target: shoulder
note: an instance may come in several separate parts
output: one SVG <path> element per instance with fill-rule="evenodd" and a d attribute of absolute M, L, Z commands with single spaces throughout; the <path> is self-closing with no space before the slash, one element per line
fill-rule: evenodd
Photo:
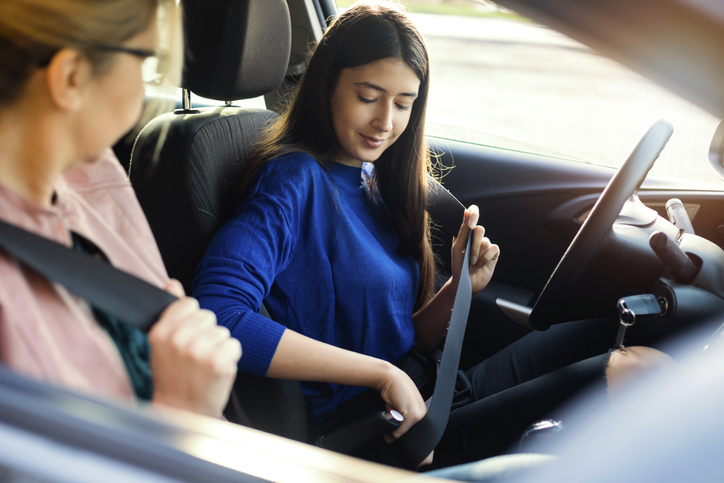
<path fill-rule="evenodd" d="M 138 217 L 140 210 L 135 194 L 127 175 L 124 171 L 112 150 L 108 149 L 98 160 L 84 164 L 64 173 L 56 183 L 55 187 L 60 205 L 66 209 L 76 209 L 79 203 L 85 203 L 87 208 L 98 212 L 105 217 L 112 213 L 106 213 L 107 210 L 124 212 L 127 216 Z"/>
<path fill-rule="evenodd" d="M 167 279 L 166 271 L 153 235 L 144 213 L 127 176 L 113 152 L 109 148 L 98 160 L 78 167 L 65 173 L 56 185 L 56 192 L 58 196 L 57 207 L 68 221 L 68 226 L 71 230 L 94 240 L 104 251 L 114 265 L 146 280 L 161 284 Z"/>
<path fill-rule="evenodd" d="M 307 153 L 303 152 L 292 152 L 277 157 L 269 161 L 262 170 L 262 173 L 271 174 L 278 176 L 295 177 L 295 176 L 312 177 L 317 177 L 325 173 L 320 163 L 314 157 Z"/>
<path fill-rule="evenodd" d="M 100 158 L 93 162 L 84 164 L 78 167 L 64 173 L 62 176 L 63 181 L 77 191 L 84 191 L 103 190 L 112 187 L 130 187 L 130 182 L 127 175 L 124 171 L 112 150 L 108 149 Z"/>
<path fill-rule="evenodd" d="M 286 198 L 306 198 L 310 193 L 326 186 L 329 182 L 329 178 L 321 164 L 312 156 L 303 152 L 292 152 L 277 157 L 271 160 L 260 169 L 256 176 L 248 196 L 265 195 L 280 196 Z"/>

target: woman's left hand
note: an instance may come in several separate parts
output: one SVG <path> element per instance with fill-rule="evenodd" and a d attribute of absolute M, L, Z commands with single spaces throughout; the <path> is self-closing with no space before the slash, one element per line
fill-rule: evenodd
<path fill-rule="evenodd" d="M 470 257 L 470 271 L 473 296 L 485 288 L 492 277 L 500 252 L 499 246 L 491 243 L 485 235 L 485 228 L 477 225 L 479 217 L 479 211 L 477 205 L 471 205 L 465 212 L 464 219 L 459 231 L 458 236 L 454 238 L 451 251 L 453 272 L 453 286 L 457 287 L 460 272 L 459 268 L 463 262 L 468 238 L 471 230 L 473 234 Z"/>

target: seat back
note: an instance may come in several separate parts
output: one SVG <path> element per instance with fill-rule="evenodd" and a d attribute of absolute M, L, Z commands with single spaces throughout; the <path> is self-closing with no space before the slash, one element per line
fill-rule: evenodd
<path fill-rule="evenodd" d="M 187 293 L 191 293 L 191 287 L 196 267 L 213 235 L 232 216 L 241 200 L 239 184 L 259 133 L 276 115 L 272 111 L 223 106 L 215 108 L 180 110 L 160 116 L 146 125 L 137 138 L 131 156 L 131 181 L 156 239 L 169 275 L 181 281 Z M 286 0 L 183 0 L 186 49 L 182 86 L 198 96 L 224 101 L 253 98 L 272 91 L 282 82 L 288 66 L 291 42 L 291 24 Z M 239 374 L 227 411 L 228 419 L 281 435 L 302 440 L 306 438 L 306 415 L 298 383 Z M 156 153 L 160 136 L 165 136 L 161 149 Z"/>
<path fill-rule="evenodd" d="M 240 200 L 238 185 L 258 134 L 276 114 L 262 109 L 243 109 L 236 107 L 219 107 L 194 110 L 178 110 L 155 119 L 142 130 L 135 143 L 131 157 L 131 180 L 154 233 L 169 274 L 180 280 L 189 294 L 196 266 L 213 235 L 233 214 Z M 183 0 L 186 49 L 182 87 L 200 96 L 225 101 L 253 98 L 275 89 L 283 80 L 289 59 L 291 36 L 291 26 L 288 8 L 284 0 Z M 160 152 L 156 153 L 159 136 L 166 136 Z"/>
<path fill-rule="evenodd" d="M 149 123 L 141 132 L 136 141 L 131 159 L 131 181 L 152 229 L 169 275 L 180 280 L 189 295 L 197 264 L 215 233 L 233 214 L 240 201 L 239 185 L 254 142 L 261 129 L 277 115 L 267 110 L 221 107 L 202 109 L 192 113 L 171 113 L 160 116 Z M 157 161 L 153 159 L 158 140 L 167 126 L 168 131 Z"/>

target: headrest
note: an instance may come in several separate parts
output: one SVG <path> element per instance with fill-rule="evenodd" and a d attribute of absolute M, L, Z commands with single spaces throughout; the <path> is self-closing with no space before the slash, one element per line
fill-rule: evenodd
<path fill-rule="evenodd" d="M 185 62 L 182 86 L 200 96 L 216 100 L 229 101 L 256 97 L 272 91 L 282 82 L 288 66 L 291 44 L 291 22 L 286 0 L 182 0 L 184 10 Z"/>

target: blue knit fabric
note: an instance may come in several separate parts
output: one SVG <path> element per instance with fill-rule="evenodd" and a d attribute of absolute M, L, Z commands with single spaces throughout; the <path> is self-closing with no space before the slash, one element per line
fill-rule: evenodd
<path fill-rule="evenodd" d="M 372 202 L 363 182 L 362 169 L 334 163 L 324 169 L 308 154 L 292 153 L 272 160 L 257 175 L 246 198 L 233 218 L 216 234 L 197 270 L 193 292 L 202 306 L 215 312 L 219 322 L 241 341 L 243 352 L 238 368 L 252 374 L 265 375 L 285 327 L 326 343 L 389 361 L 397 361 L 415 345 L 412 313 L 419 275 L 419 268 L 411 256 L 400 256 L 397 252 L 399 242 L 384 209 Z M 302 389 L 307 403 L 316 417 L 321 419 L 330 414 L 336 406 L 362 392 L 364 388 L 317 383 L 302 383 Z M 257 314 L 263 300 L 274 322 Z"/>

